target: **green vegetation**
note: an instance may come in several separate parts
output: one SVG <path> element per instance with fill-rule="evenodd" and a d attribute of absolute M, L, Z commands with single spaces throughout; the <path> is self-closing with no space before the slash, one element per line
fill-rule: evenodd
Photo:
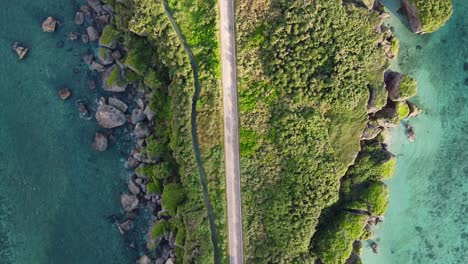
<path fill-rule="evenodd" d="M 367 217 L 364 215 L 354 215 L 342 211 L 332 218 L 330 222 L 327 223 L 327 229 L 321 229 L 317 232 L 316 239 L 320 241 L 314 249 L 317 253 L 317 257 L 321 259 L 324 264 L 344 264 L 353 250 L 353 242 L 363 234 L 364 228 L 363 229 Z"/>
<path fill-rule="evenodd" d="M 365 159 L 365 155 L 383 154 L 381 148 L 361 152 L 353 169 L 367 173 L 357 181 L 350 171 L 340 182 L 361 148 L 359 140 L 368 120 L 368 107 L 376 111 L 386 105 L 387 93 L 384 86 L 383 73 L 388 65 L 384 50 L 377 45 L 384 35 L 374 32 L 380 21 L 377 14 L 338 0 L 324 1 L 302 1 L 268 0 L 260 2 L 241 0 L 236 7 L 239 81 L 239 104 L 241 123 L 241 159 L 245 248 L 245 261 L 249 263 L 310 263 L 319 258 L 325 261 L 346 259 L 352 251 L 352 242 L 362 235 L 366 216 L 353 214 L 343 211 L 345 205 L 354 203 L 373 212 L 380 212 L 384 206 L 378 190 L 385 194 L 384 189 L 371 184 L 391 173 L 394 157 Z M 154 94 L 150 107 L 156 114 L 154 135 L 147 139 L 142 152 L 156 163 L 138 170 L 149 177 L 148 191 L 162 194 L 162 201 L 171 223 L 169 229 L 177 234 L 177 260 L 184 263 L 213 263 L 213 247 L 209 238 L 210 233 L 194 156 L 190 131 L 190 110 L 193 93 L 192 71 L 186 55 L 166 16 L 160 1 L 142 0 L 126 0 L 122 3 L 111 0 L 119 14 L 113 23 L 119 31 L 119 39 L 128 49 L 124 62 L 137 74 L 140 85 L 150 86 Z M 215 0 L 182 1 L 173 0 L 168 2 L 193 52 L 200 70 L 201 95 L 197 108 L 198 135 L 217 227 L 222 263 L 228 263 L 226 246 L 224 171 L 222 140 L 220 70 L 217 31 L 217 8 Z M 328 251 L 316 245 L 333 244 Z M 374 100 L 371 106 L 366 105 L 372 93 Z M 333 214 L 339 217 L 325 218 Z"/>
<path fill-rule="evenodd" d="M 404 75 L 404 76 L 400 82 L 399 87 L 399 97 L 403 99 L 403 100 L 414 96 L 417 94 L 417 88 L 418 84 L 417 80 L 407 75 Z"/>
<path fill-rule="evenodd" d="M 371 141 L 364 145 L 355 162 L 349 169 L 346 175 L 351 184 L 360 184 L 366 181 L 377 181 L 383 179 L 387 179 L 394 174 L 394 170 L 396 163 L 396 158 L 389 152 L 383 149 L 381 145 L 378 141 Z"/>
<path fill-rule="evenodd" d="M 169 222 L 162 220 L 160 221 L 159 221 L 155 224 L 152 226 L 150 234 L 151 234 L 151 239 L 155 239 L 162 236 L 167 232 L 171 230 L 170 229 L 171 226 Z"/>
<path fill-rule="evenodd" d="M 362 150 L 356 159 L 355 164 L 351 166 L 342 181 L 340 189 L 340 198 L 334 205 L 324 210 L 320 218 L 320 225 L 312 240 L 312 249 L 324 264 L 344 264 L 353 250 L 353 241 L 361 239 L 366 239 L 370 234 L 364 227 L 368 219 L 368 215 L 382 215 L 385 211 L 388 205 L 388 191 L 386 185 L 379 180 L 390 177 L 393 174 L 395 166 L 395 158 L 390 153 L 383 149 L 379 141 L 375 140 L 363 142 Z"/>
<path fill-rule="evenodd" d="M 370 94 L 374 94 L 376 109 L 385 106 L 387 96 L 383 82 L 383 72 L 389 66 L 383 49 L 376 44 L 384 37 L 373 30 L 380 24 L 378 15 L 350 4 L 343 5 L 341 1 L 294 1 L 272 0 L 259 2 L 239 1 L 236 14 L 237 20 L 239 88 L 239 102 L 241 125 L 241 160 L 243 203 L 244 231 L 246 263 L 310 263 L 328 253 L 312 245 L 311 241 L 323 210 L 338 201 L 340 181 L 360 148 L 359 140 L 368 120 L 367 105 Z M 338 227 L 327 231 L 334 236 L 348 236 L 342 248 L 350 249 L 329 254 L 337 259 L 346 259 L 351 251 L 351 244 L 362 233 L 365 217 L 344 214 L 343 218 L 353 222 L 339 233 Z M 336 222 L 336 226 L 348 224 Z"/>
<path fill-rule="evenodd" d="M 106 84 L 109 88 L 110 87 L 115 84 L 115 85 L 122 86 L 120 85 L 125 85 L 125 80 L 122 78 L 121 73 L 122 70 L 121 69 L 118 65 L 115 65 L 112 70 L 109 76 L 106 80 Z"/>
<path fill-rule="evenodd" d="M 124 58 L 124 64 L 137 73 L 143 81 L 139 85 L 150 87 L 154 93 L 150 106 L 155 113 L 155 134 L 146 140 L 146 146 L 141 150 L 151 159 L 157 161 L 155 166 L 148 166 L 144 169 L 139 169 L 153 181 L 148 185 L 152 192 L 163 192 L 163 204 L 170 211 L 169 215 L 179 221 L 179 225 L 170 227 L 174 230 L 184 230 L 180 235 L 177 251 L 177 261 L 181 263 L 213 263 L 213 246 L 209 238 L 210 232 L 192 144 L 190 113 L 193 93 L 193 80 L 192 71 L 187 56 L 166 15 L 161 1 L 143 0 L 127 0 L 121 1 L 109 0 L 118 14 L 113 22 L 119 32 L 119 39 L 129 51 Z M 198 1 L 168 1 L 174 17 L 184 34 L 198 63 L 201 92 L 197 112 L 198 135 L 202 158 L 205 166 L 211 200 L 216 221 L 222 263 L 227 263 L 226 245 L 224 177 L 222 136 L 220 70 L 217 33 L 217 8 L 215 0 L 200 0 Z M 160 161 L 166 162 L 171 171 L 168 177 L 164 178 L 168 174 L 156 170 Z M 180 200 L 179 194 L 185 195 L 183 201 Z M 175 184 L 177 184 L 177 192 L 173 191 Z"/>
<path fill-rule="evenodd" d="M 171 215 L 175 216 L 177 212 L 177 208 L 184 200 L 184 191 L 181 185 L 175 183 L 165 184 L 161 200 L 162 200 L 162 204 L 164 208 L 168 210 L 171 214 Z"/>
<path fill-rule="evenodd" d="M 421 21 L 424 33 L 430 33 L 435 31 L 445 24 L 447 20 L 452 16 L 453 10 L 452 0 L 408 0 L 415 5 L 419 12 L 418 17 Z"/>
<path fill-rule="evenodd" d="M 391 42 L 391 51 L 393 55 L 394 56 L 396 57 L 397 56 L 399 52 L 400 44 L 399 40 L 395 37 L 392 37 Z"/>
<path fill-rule="evenodd" d="M 407 118 L 409 116 L 410 110 L 408 104 L 404 101 L 402 102 L 397 102 L 397 110 L 398 116 L 400 120 Z"/>

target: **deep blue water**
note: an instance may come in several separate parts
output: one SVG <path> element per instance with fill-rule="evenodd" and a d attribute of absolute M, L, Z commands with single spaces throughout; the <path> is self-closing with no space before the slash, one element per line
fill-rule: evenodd
<path fill-rule="evenodd" d="M 450 21 L 437 32 L 421 36 L 412 34 L 405 25 L 405 19 L 398 15 L 396 11 L 400 5 L 398 0 L 384 0 L 392 15 L 389 21 L 401 43 L 400 54 L 393 68 L 416 77 L 419 82 L 418 95 L 413 100 L 425 110 L 421 116 L 410 121 L 415 129 L 417 140 L 413 143 L 408 142 L 401 126 L 391 132 L 391 151 L 398 156 L 395 176 L 387 182 L 390 189 L 390 199 L 389 208 L 385 216 L 385 222 L 377 228 L 375 240 L 379 243 L 379 254 L 373 254 L 367 245 L 363 253 L 364 264 L 461 264 L 468 263 L 468 74 L 468 0 L 454 0 L 454 14 Z"/>
<path fill-rule="evenodd" d="M 39 264 L 134 263 L 135 254 L 107 217 L 120 212 L 120 193 L 124 190 L 127 173 L 123 165 L 125 148 L 111 141 L 109 150 L 99 154 L 91 148 L 92 139 L 97 128 L 94 120 L 84 120 L 79 117 L 76 100 L 84 100 L 92 109 L 99 92 L 89 90 L 86 83 L 91 72 L 80 61 L 81 54 L 91 47 L 78 42 L 74 43 L 66 40 L 66 35 L 72 31 L 83 30 L 72 24 L 74 13 L 78 8 L 81 1 L 33 0 L 3 1 L 0 10 L 0 178 L 0 263 Z M 49 15 L 59 18 L 61 25 L 56 33 L 42 33 L 41 23 Z M 19 61 L 9 47 L 14 40 L 20 41 L 31 49 L 24 61 Z M 74 94 L 68 101 L 60 101 L 56 91 L 63 86 L 68 86 Z M 65 47 L 57 48 L 57 42 L 65 40 Z"/>

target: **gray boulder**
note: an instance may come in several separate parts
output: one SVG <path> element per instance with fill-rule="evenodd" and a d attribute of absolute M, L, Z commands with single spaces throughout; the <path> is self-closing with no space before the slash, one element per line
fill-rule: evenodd
<path fill-rule="evenodd" d="M 105 135 L 100 133 L 96 133 L 94 139 L 94 141 L 92 145 L 93 149 L 97 150 L 98 151 L 104 151 L 107 149 L 108 145 L 108 139 Z"/>
<path fill-rule="evenodd" d="M 144 113 L 149 121 L 152 121 L 154 119 L 155 115 L 155 113 L 151 110 L 149 106 L 146 106 L 145 111 L 144 109 Z"/>
<path fill-rule="evenodd" d="M 23 59 L 26 55 L 29 49 L 23 46 L 18 42 L 15 41 L 12 45 L 12 49 L 16 52 L 19 58 L 19 59 Z"/>
<path fill-rule="evenodd" d="M 89 42 L 94 42 L 98 40 L 99 38 L 99 34 L 97 30 L 97 29 L 92 26 L 88 26 L 90 27 L 87 27 L 87 34 L 89 38 Z"/>
<path fill-rule="evenodd" d="M 89 6 L 97 13 L 103 12 L 104 11 L 102 3 L 101 4 L 100 0 L 89 0 L 87 1 Z"/>
<path fill-rule="evenodd" d="M 139 202 L 138 198 L 134 195 L 131 195 L 126 193 L 121 196 L 121 203 L 126 212 L 131 212 L 138 208 Z"/>
<path fill-rule="evenodd" d="M 132 111 L 131 120 L 132 124 L 136 124 L 145 120 L 146 119 L 146 115 L 144 113 L 141 109 L 135 109 Z"/>
<path fill-rule="evenodd" d="M 122 101 L 114 97 L 109 97 L 108 100 L 108 104 L 115 107 L 116 108 L 124 113 L 125 113 L 128 108 L 127 104 L 126 104 Z"/>
<path fill-rule="evenodd" d="M 98 62 L 94 60 L 93 60 L 91 64 L 92 69 L 94 69 L 96 71 L 101 72 L 105 71 L 106 67 Z"/>
<path fill-rule="evenodd" d="M 112 128 L 121 126 L 126 123 L 126 118 L 122 111 L 121 111 L 114 107 L 109 105 L 100 105 L 97 110 L 96 114 L 96 118 L 99 125 L 105 128 Z"/>
<path fill-rule="evenodd" d="M 143 122 L 138 122 L 135 127 L 133 132 L 135 136 L 137 139 L 141 139 L 145 138 L 149 136 L 150 132 L 149 128 L 147 124 Z"/>
<path fill-rule="evenodd" d="M 141 190 L 140 189 L 137 185 L 133 180 L 134 179 L 130 179 L 128 182 L 128 188 L 131 194 L 132 193 L 133 195 L 137 195 L 139 194 Z"/>

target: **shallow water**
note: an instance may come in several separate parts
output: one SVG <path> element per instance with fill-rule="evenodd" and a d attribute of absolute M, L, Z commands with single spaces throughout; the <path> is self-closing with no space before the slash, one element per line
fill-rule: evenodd
<path fill-rule="evenodd" d="M 396 13 L 399 0 L 388 0 L 383 2 L 388 6 L 393 18 L 389 20 L 402 44 L 398 61 L 393 67 L 411 75 L 419 80 L 419 95 L 412 100 L 423 108 L 424 112 L 420 117 L 409 120 L 415 129 L 417 140 L 413 144 L 407 141 L 402 127 L 392 130 L 390 150 L 398 156 L 397 168 L 394 177 L 387 182 L 390 189 L 390 205 L 385 217 L 385 222 L 377 228 L 375 238 L 379 245 L 379 254 L 371 253 L 368 243 L 364 242 L 363 259 L 364 263 L 373 264 L 432 264 L 451 264 L 468 263 L 468 162 L 468 69 L 464 71 L 464 63 L 468 63 L 468 0 L 454 0 L 454 15 L 448 24 L 435 33 L 422 36 L 413 35 L 401 22 L 406 20 Z"/>
<path fill-rule="evenodd" d="M 66 40 L 66 34 L 79 28 L 71 21 L 81 1 L 32 0 L 2 1 L 0 12 L 0 114 L 0 205 L 0 263 L 36 264 L 71 263 L 133 263 L 136 254 L 128 248 L 128 244 L 109 220 L 109 216 L 121 212 L 119 197 L 125 186 L 125 179 L 128 175 L 124 168 L 122 159 L 125 148 L 111 141 L 109 150 L 103 153 L 97 153 L 90 147 L 96 128 L 95 121 L 80 119 L 76 104 L 76 100 L 84 100 L 93 108 L 98 92 L 89 90 L 86 83 L 90 71 L 80 61 L 80 54 L 90 47 Z M 42 33 L 41 23 L 49 15 L 58 17 L 62 24 L 56 33 Z M 31 49 L 25 60 L 19 61 L 10 48 L 13 39 L 22 42 Z M 64 85 L 69 87 L 73 94 L 68 101 L 60 101 L 56 91 Z M 65 47 L 57 49 L 56 45 L 59 40 L 65 40 Z M 74 73 L 76 67 L 80 72 Z"/>

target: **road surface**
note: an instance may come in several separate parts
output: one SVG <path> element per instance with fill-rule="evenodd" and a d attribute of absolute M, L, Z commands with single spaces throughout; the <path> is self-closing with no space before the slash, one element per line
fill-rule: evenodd
<path fill-rule="evenodd" d="M 242 225 L 241 202 L 240 173 L 239 148 L 239 129 L 238 106 L 236 61 L 235 42 L 234 11 L 234 0 L 219 0 L 220 14 L 220 28 L 221 50 L 223 97 L 224 116 L 225 156 L 226 178 L 226 187 L 227 203 L 229 256 L 231 264 L 243 264 L 243 244 Z"/>

